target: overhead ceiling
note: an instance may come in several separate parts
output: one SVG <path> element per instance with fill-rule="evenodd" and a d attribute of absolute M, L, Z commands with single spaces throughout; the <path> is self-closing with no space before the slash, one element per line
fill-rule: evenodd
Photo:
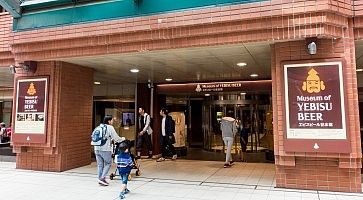
<path fill-rule="evenodd" d="M 359 69 L 363 69 L 363 41 L 356 41 L 355 43 L 356 49 L 355 54 L 356 52 L 356 68 Z M 357 77 L 358 87 L 363 87 L 363 71 L 357 71 Z"/>
<path fill-rule="evenodd" d="M 151 81 L 155 83 L 164 83 L 166 78 L 172 78 L 174 82 L 219 81 L 242 80 L 271 79 L 270 58 L 270 47 L 268 43 L 256 43 L 254 44 L 243 44 L 196 48 L 178 49 L 172 49 L 165 51 L 140 52 L 116 55 L 110 55 L 61 59 L 63 61 L 93 68 L 95 69 L 95 75 L 94 80 L 103 83 L 119 84 L 126 83 L 135 83 L 137 77 L 138 82 L 146 82 Z M 129 72 L 135 67 L 141 71 L 136 74 Z M 244 62 L 248 65 L 244 67 L 236 66 L 240 62 Z M 257 73 L 259 75 L 256 79 L 249 76 L 253 73 Z"/>

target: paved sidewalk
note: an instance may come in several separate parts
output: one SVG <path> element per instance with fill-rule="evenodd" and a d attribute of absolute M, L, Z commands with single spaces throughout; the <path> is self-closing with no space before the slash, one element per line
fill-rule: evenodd
<path fill-rule="evenodd" d="M 148 160 L 142 160 L 142 176 L 133 178 L 129 183 L 129 188 L 131 192 L 126 199 L 135 200 L 143 199 L 158 200 L 208 200 L 212 199 L 245 200 L 357 200 L 363 200 L 363 194 L 326 192 L 320 191 L 279 189 L 275 187 L 274 168 L 274 164 L 237 163 L 231 168 L 223 169 L 223 162 L 181 160 L 158 163 Z M 31 171 L 32 170 L 19 170 L 15 169 L 15 163 L 5 162 L 0 162 L 0 199 L 9 200 L 63 200 L 67 199 L 72 200 L 116 200 L 119 193 L 120 184 L 118 178 L 110 182 L 110 186 L 104 187 L 97 185 L 96 168 L 95 162 L 87 166 L 60 173 Z"/>

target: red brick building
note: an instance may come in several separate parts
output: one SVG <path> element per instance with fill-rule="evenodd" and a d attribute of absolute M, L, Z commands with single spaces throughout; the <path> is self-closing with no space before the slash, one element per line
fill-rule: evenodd
<path fill-rule="evenodd" d="M 4 7 L 20 6 L 22 11 L 0 12 L 0 65 L 2 69 L 0 79 L 6 77 L 10 64 L 18 67 L 31 61 L 36 63 L 36 71 L 17 68 L 13 84 L 0 84 L 1 91 L 16 89 L 18 78 L 48 77 L 47 119 L 45 123 L 45 142 L 35 143 L 24 140 L 25 136 L 13 141 L 14 150 L 17 154 L 17 168 L 50 171 L 61 171 L 89 164 L 91 160 L 91 149 L 89 143 L 89 135 L 92 129 L 94 86 L 94 81 L 110 82 L 114 79 L 123 79 L 120 84 L 126 85 L 135 83 L 135 76 L 129 73 L 129 69 L 136 65 L 140 70 L 137 80 L 136 104 L 150 105 L 151 93 L 146 84 L 151 81 L 156 84 L 168 83 L 163 79 L 171 76 L 176 83 L 197 82 L 216 82 L 256 80 L 248 76 L 256 69 L 259 74 L 258 80 L 272 79 L 271 97 L 272 101 L 274 149 L 277 187 L 355 192 L 361 192 L 361 143 L 358 92 L 357 71 L 363 65 L 362 54 L 363 1 L 308 0 L 292 1 L 271 0 L 267 1 L 219 1 L 215 3 L 192 1 L 189 6 L 178 1 L 173 5 L 162 5 L 163 1 L 130 1 L 125 5 L 117 1 L 104 1 L 98 4 L 80 1 L 78 5 L 67 2 L 57 5 L 50 3 L 36 4 L 31 1 L 16 5 L 0 1 Z M 287 96 L 284 72 L 286 64 L 317 63 L 331 62 L 338 61 L 342 63 L 339 82 L 342 86 L 341 105 L 344 109 L 340 111 L 343 121 L 343 138 L 289 138 L 287 131 Z M 165 101 L 165 95 L 158 95 L 157 90 L 152 106 L 146 106 L 158 111 Z M 212 65 L 195 64 L 199 58 L 206 63 L 210 57 L 221 60 Z M 245 71 L 236 68 L 237 62 L 246 62 L 249 68 Z M 308 50 L 308 44 L 316 43 L 316 52 Z M 179 58 L 185 60 L 177 62 L 167 61 L 169 57 Z M 153 112 L 155 122 L 159 119 L 158 112 Z M 13 126 L 15 118 L 16 107 L 13 105 Z M 154 135 L 153 142 L 158 143 L 158 136 Z M 296 148 L 287 147 L 290 141 Z M 14 105 L 18 94 L 14 91 Z M 160 128 L 154 124 L 155 132 Z M 101 13 L 108 9 L 107 15 Z M 156 153 L 158 145 L 154 146 Z M 173 64 L 180 64 L 179 68 Z"/>

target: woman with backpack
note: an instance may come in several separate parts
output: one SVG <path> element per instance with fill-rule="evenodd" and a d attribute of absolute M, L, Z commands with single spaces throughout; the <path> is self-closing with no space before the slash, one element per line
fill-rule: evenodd
<path fill-rule="evenodd" d="M 110 115 L 106 115 L 103 120 L 103 123 L 99 125 L 101 126 L 96 127 L 94 131 L 93 130 L 92 136 L 94 135 L 93 133 L 97 130 L 102 126 L 103 127 L 102 132 L 105 131 L 102 134 L 104 138 L 102 142 L 99 144 L 94 144 L 94 150 L 96 158 L 98 169 L 98 183 L 103 186 L 107 186 L 110 184 L 106 181 L 106 177 L 111 167 L 112 161 L 112 153 L 113 149 L 111 141 L 112 140 L 116 142 L 121 142 L 124 140 L 120 137 L 119 137 L 114 128 L 112 125 L 113 123 L 113 117 Z"/>

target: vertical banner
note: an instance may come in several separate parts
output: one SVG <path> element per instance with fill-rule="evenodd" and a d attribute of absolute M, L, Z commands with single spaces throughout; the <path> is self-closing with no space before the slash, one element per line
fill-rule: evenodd
<path fill-rule="evenodd" d="M 35 77 L 33 78 L 21 78 L 17 79 L 16 86 L 16 101 L 14 121 L 14 125 L 13 142 L 34 143 L 46 143 L 46 125 L 47 117 L 48 83 L 48 78 L 44 77 Z"/>
<path fill-rule="evenodd" d="M 286 124 L 285 147 L 285 151 L 302 152 L 350 152 L 350 146 L 348 139 L 346 123 L 345 102 L 343 82 L 342 65 L 341 61 L 335 62 L 308 63 L 302 64 L 288 64 L 284 65 L 285 107 Z"/>

